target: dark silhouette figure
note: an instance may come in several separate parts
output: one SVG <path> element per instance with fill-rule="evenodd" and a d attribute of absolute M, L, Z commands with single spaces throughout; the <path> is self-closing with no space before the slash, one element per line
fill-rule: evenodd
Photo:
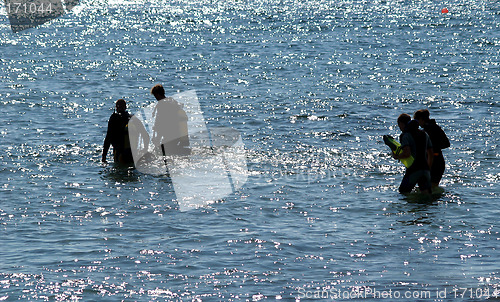
<path fill-rule="evenodd" d="M 119 99 L 116 103 L 116 111 L 111 116 L 108 122 L 107 134 L 104 141 L 102 157 L 102 162 L 107 162 L 106 159 L 109 148 L 113 145 L 113 155 L 115 163 L 128 164 L 133 163 L 133 159 L 128 132 L 128 123 L 131 117 L 131 115 L 127 112 L 125 100 Z"/>
<path fill-rule="evenodd" d="M 431 182 L 433 187 L 437 187 L 443 176 L 445 169 L 445 162 L 442 150 L 450 147 L 450 142 L 448 138 L 445 133 L 439 125 L 437 125 L 435 120 L 430 118 L 430 112 L 426 109 L 422 109 L 414 112 L 414 119 L 418 121 L 420 125 L 429 136 L 433 147 L 434 157 L 431 168 Z"/>
<path fill-rule="evenodd" d="M 393 154 L 393 158 L 400 159 L 409 157 L 410 155 L 414 157 L 414 161 L 412 165 L 407 168 L 399 188 L 400 193 L 410 193 L 417 183 L 421 192 L 427 194 L 431 194 L 430 166 L 432 166 L 433 154 L 432 144 L 427 133 L 419 129 L 418 128 L 418 122 L 414 120 L 407 114 L 401 114 L 398 118 L 397 122 L 399 127 L 402 132 L 400 136 L 400 142 L 403 151 L 398 155 Z"/>

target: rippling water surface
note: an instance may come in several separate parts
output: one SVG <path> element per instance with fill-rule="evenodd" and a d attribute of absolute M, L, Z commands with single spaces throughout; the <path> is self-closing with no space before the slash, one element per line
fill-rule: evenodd
<path fill-rule="evenodd" d="M 498 152 L 500 121 L 498 94 L 500 87 L 500 6 L 497 1 L 447 1 L 448 14 L 441 14 L 442 5 L 436 1 L 183 1 L 82 2 L 71 12 L 43 26 L 14 34 L 10 30 L 4 9 L 0 15 L 0 161 L 0 300 L 66 301 L 235 300 L 334 298 L 333 293 L 379 291 L 432 293 L 427 300 L 474 300 L 480 294 L 500 295 L 499 204 L 500 161 Z M 107 121 L 117 98 L 126 98 L 131 112 L 154 102 L 148 88 L 162 82 L 170 94 L 195 89 L 209 127 L 230 126 L 241 132 L 247 151 L 250 176 L 243 188 L 223 201 L 201 209 L 180 212 L 170 178 L 102 164 L 100 158 Z M 404 168 L 389 157 L 380 136 L 399 133 L 394 119 L 402 112 L 410 113 L 426 107 L 450 137 L 452 147 L 444 151 L 448 166 L 442 182 L 444 192 L 429 201 L 396 193 Z"/>

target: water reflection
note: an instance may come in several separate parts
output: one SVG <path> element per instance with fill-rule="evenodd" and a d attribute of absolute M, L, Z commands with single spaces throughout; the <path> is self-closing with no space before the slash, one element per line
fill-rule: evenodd
<path fill-rule="evenodd" d="M 411 216 L 411 219 L 398 221 L 404 225 L 422 225 L 424 224 L 431 225 L 435 224 L 438 219 L 437 214 L 439 211 L 438 206 L 443 197 L 444 191 L 440 191 L 431 195 L 427 195 L 418 193 L 412 193 L 407 195 L 403 195 L 400 200 L 404 203 L 405 210 L 404 208 L 400 214 L 400 215 L 405 216 Z"/>
<path fill-rule="evenodd" d="M 133 166 L 128 166 L 114 163 L 107 165 L 103 165 L 103 169 L 99 173 L 102 179 L 111 180 L 115 182 L 125 183 L 138 182 L 142 181 L 141 177 L 143 174 L 136 170 Z"/>

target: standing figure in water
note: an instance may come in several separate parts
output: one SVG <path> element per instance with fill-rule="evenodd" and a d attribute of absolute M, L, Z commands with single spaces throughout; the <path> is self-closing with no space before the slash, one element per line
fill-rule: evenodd
<path fill-rule="evenodd" d="M 419 127 L 417 120 L 411 120 L 411 117 L 407 114 L 401 114 L 397 120 L 398 125 L 401 131 L 400 140 L 402 152 L 396 156 L 393 152 L 393 157 L 397 159 L 403 159 L 411 156 L 415 159 L 412 165 L 407 168 L 399 188 L 399 192 L 405 194 L 411 192 L 417 183 L 421 192 L 427 194 L 431 194 L 431 184 L 430 167 L 432 166 L 433 154 L 432 144 L 427 133 L 417 128 Z"/>
<path fill-rule="evenodd" d="M 448 138 L 445 133 L 439 125 L 437 125 L 435 120 L 430 118 L 430 112 L 426 109 L 422 109 L 414 112 L 414 118 L 425 131 L 429 136 L 432 144 L 433 150 L 433 160 L 431 168 L 430 166 L 431 174 L 431 182 L 433 188 L 438 186 L 441 179 L 445 170 L 445 161 L 441 150 L 450 147 L 450 142 Z"/>
<path fill-rule="evenodd" d="M 190 153 L 187 121 L 188 119 L 186 113 L 178 102 L 172 98 L 167 98 L 165 95 L 165 90 L 161 84 L 157 84 L 151 89 L 151 93 L 158 101 L 153 113 L 155 120 L 153 128 L 153 136 L 152 141 L 155 147 L 161 146 L 163 155 L 186 155 Z"/>
<path fill-rule="evenodd" d="M 128 123 L 131 117 L 131 116 L 127 111 L 126 103 L 124 99 L 119 99 L 116 103 L 116 110 L 109 118 L 107 131 L 103 147 L 102 162 L 107 162 L 106 158 L 110 146 L 113 146 L 113 156 L 115 163 L 125 164 L 129 164 L 133 163 L 133 158 L 128 135 Z"/>

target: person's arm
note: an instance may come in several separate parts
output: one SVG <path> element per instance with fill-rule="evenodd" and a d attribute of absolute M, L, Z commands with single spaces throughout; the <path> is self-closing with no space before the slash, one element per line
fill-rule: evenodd
<path fill-rule="evenodd" d="M 108 126 L 106 135 L 103 146 L 102 158 L 102 162 L 105 163 L 107 162 L 106 158 L 111 144 L 111 136 L 110 132 L 112 125 L 112 119 L 111 117 L 108 123 Z"/>
<path fill-rule="evenodd" d="M 400 155 L 395 155 L 394 158 L 399 160 L 402 159 L 412 156 L 411 151 L 409 140 L 410 134 L 406 133 L 403 133 L 400 137 L 401 150 L 403 150 L 398 154 Z"/>
<path fill-rule="evenodd" d="M 411 150 L 409 146 L 405 146 L 402 148 L 402 152 L 398 155 L 397 155 L 393 153 L 393 157 L 396 159 L 402 159 L 407 158 L 411 156 Z"/>
<path fill-rule="evenodd" d="M 105 163 L 107 162 L 106 158 L 111 144 L 110 143 L 110 139 L 108 133 L 107 134 L 104 141 L 102 156 L 102 162 Z"/>
<path fill-rule="evenodd" d="M 102 162 L 105 163 L 107 162 L 106 157 L 109 150 L 110 144 L 109 142 L 105 140 L 103 148 L 102 158 Z"/>

